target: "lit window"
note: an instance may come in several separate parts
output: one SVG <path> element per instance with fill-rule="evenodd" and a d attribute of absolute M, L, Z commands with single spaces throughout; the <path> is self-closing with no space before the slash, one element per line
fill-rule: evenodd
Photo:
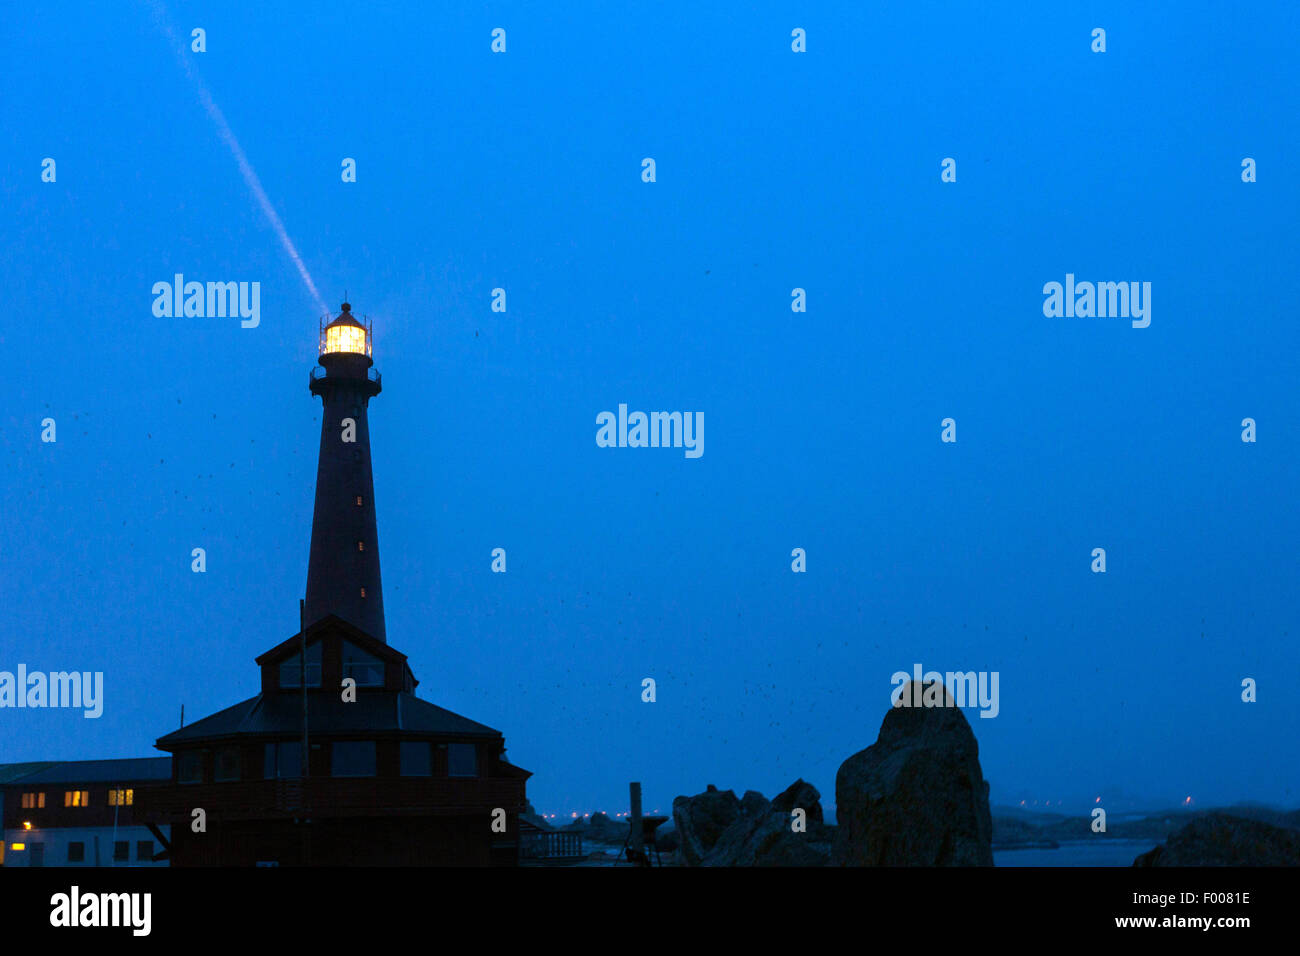
<path fill-rule="evenodd" d="M 129 841 L 114 841 L 113 860 L 116 862 L 129 860 Z"/>
<path fill-rule="evenodd" d="M 71 863 L 76 862 L 84 862 L 85 856 L 85 846 L 84 842 L 75 841 L 68 844 L 67 861 Z"/>
<path fill-rule="evenodd" d="M 302 654 L 300 652 L 284 659 L 280 666 L 280 687 L 285 688 L 298 688 L 302 686 Z M 321 675 L 322 645 L 319 641 L 307 647 L 306 658 L 306 678 L 308 687 L 321 687 Z"/>
<path fill-rule="evenodd" d="M 128 806 L 133 804 L 133 789 L 118 789 L 109 789 L 109 806 Z"/>
<path fill-rule="evenodd" d="M 376 744 L 372 741 L 337 741 L 331 745 L 331 775 L 337 777 L 353 777 L 376 776 Z"/>
<path fill-rule="evenodd" d="M 358 551 L 364 551 L 364 542 L 362 541 L 358 541 Z"/>
<path fill-rule="evenodd" d="M 448 760 L 448 775 L 455 777 L 473 777 L 478 775 L 476 745 L 471 743 L 450 743 L 447 748 Z"/>
<path fill-rule="evenodd" d="M 25 809 L 41 808 L 45 808 L 45 792 L 37 793 L 22 793 L 21 807 Z"/>
<path fill-rule="evenodd" d="M 65 791 L 65 807 L 85 807 L 89 806 L 89 791 L 83 790 L 75 790 L 73 791 Z"/>
<path fill-rule="evenodd" d="M 366 595 L 364 586 L 360 590 L 360 594 L 361 598 L 365 598 Z"/>
<path fill-rule="evenodd" d="M 26 844 L 24 843 L 17 842 L 10 845 L 10 849 L 15 852 L 20 852 L 26 850 Z"/>
<path fill-rule="evenodd" d="M 356 501 L 356 506 L 361 507 L 363 503 L 363 500 L 361 496 L 357 496 Z"/>

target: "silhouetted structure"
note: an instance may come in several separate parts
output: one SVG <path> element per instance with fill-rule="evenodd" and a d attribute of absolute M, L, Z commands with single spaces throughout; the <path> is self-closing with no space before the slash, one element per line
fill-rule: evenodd
<path fill-rule="evenodd" d="M 259 656 L 261 693 L 158 739 L 156 746 L 173 754 L 171 781 L 141 798 L 149 821 L 170 824 L 172 865 L 512 865 L 518 862 L 519 814 L 526 809 L 525 782 L 530 773 L 507 762 L 502 733 L 415 697 L 416 680 L 404 655 L 385 642 L 367 413 L 368 401 L 380 392 L 380 377 L 372 372 L 370 329 L 358 322 L 345 302 L 339 316 L 321 330 L 321 362 L 326 374 L 311 376 L 310 389 L 325 401 L 303 632 L 295 635 Z M 304 693 L 310 737 L 308 758 L 303 760 Z M 196 828 L 195 809 L 203 810 L 205 828 Z"/>

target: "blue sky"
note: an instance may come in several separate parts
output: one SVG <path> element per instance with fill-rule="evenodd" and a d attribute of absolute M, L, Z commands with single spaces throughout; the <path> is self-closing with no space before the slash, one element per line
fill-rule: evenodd
<path fill-rule="evenodd" d="M 999 671 L 1000 715 L 972 721 L 995 800 L 1300 801 L 1296 580 L 1297 364 L 1295 6 L 1095 4 L 753 5 L 724 12 L 684 5 L 171 4 L 10 10 L 0 120 L 0 289 L 5 303 L 0 668 L 103 670 L 105 716 L 56 711 L 0 711 L 0 761 L 148 755 L 158 735 L 257 692 L 256 655 L 294 633 L 306 571 L 321 406 L 307 391 L 319 311 L 246 185 L 158 21 L 207 31 L 207 52 L 190 55 L 331 308 L 345 296 L 372 320 L 384 388 L 370 412 L 389 642 L 409 655 L 425 698 L 502 730 L 539 811 L 624 810 L 628 780 L 643 780 L 648 810 L 711 784 L 773 793 L 802 775 L 832 804 L 838 763 L 874 741 L 898 669 Z M 595 447 L 595 415 L 618 407 L 704 412 L 706 453 Z M 197 280 L 261 282 L 261 322 L 153 317 L 151 286 L 179 272 Z M 1077 278 L 1152 282 L 1152 323 L 1044 317 L 1042 285 Z M 207 549 L 207 574 L 190 572 L 191 548 Z M 957 444 L 939 442 L 942 418 L 957 420 Z M 508 573 L 489 572 L 494 547 L 507 549 Z M 1258 680 L 1258 703 L 1240 701 L 1242 678 Z M 957 183 L 940 183 L 942 158 L 957 159 Z M 1090 573 L 1092 548 L 1107 549 L 1107 573 Z M 792 28 L 807 30 L 808 53 L 790 52 Z M 1256 444 L 1239 440 L 1244 416 L 1259 422 Z M 490 53 L 492 28 L 507 30 L 507 53 Z M 357 159 L 357 183 L 340 182 L 342 158 Z M 808 572 L 791 573 L 792 548 L 807 549 Z M 1241 182 L 1242 158 L 1258 161 L 1258 183 Z M 807 313 L 790 311 L 792 288 L 807 289 Z M 58 443 L 40 442 L 44 417 L 57 420 Z M 490 311 L 494 287 L 507 289 L 507 313 Z M 656 159 L 657 183 L 641 182 L 642 158 Z M 57 160 L 57 182 L 41 182 L 42 158 Z M 642 678 L 657 680 L 657 702 L 641 702 Z M 1107 52 L 1089 50 L 1096 26 L 1107 29 Z"/>

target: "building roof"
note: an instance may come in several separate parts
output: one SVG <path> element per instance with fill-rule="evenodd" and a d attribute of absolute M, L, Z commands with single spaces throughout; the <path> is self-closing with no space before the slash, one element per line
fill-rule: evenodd
<path fill-rule="evenodd" d="M 431 735 L 500 737 L 499 731 L 403 692 L 362 690 L 355 702 L 345 703 L 336 693 L 308 692 L 308 721 L 310 733 L 329 736 L 383 733 L 387 735 Z M 159 738 L 155 745 L 160 749 L 171 750 L 177 745 L 195 741 L 254 735 L 296 738 L 302 730 L 301 694 L 273 693 L 258 695 Z"/>
<path fill-rule="evenodd" d="M 9 782 L 24 786 L 38 784 L 111 782 L 125 782 L 149 780 L 166 780 L 171 778 L 171 760 L 167 757 L 150 757 L 101 760 L 66 761 L 46 765 L 44 769 Z"/>
<path fill-rule="evenodd" d="M 5 764 L 0 764 L 0 785 L 18 780 L 40 770 L 53 766 L 55 762 L 32 762 Z"/>

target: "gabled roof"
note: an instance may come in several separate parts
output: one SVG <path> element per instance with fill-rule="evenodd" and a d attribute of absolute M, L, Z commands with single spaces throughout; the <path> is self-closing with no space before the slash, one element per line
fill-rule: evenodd
<path fill-rule="evenodd" d="M 358 694 L 355 702 L 345 702 L 335 693 L 311 692 L 307 693 L 309 732 L 314 735 L 340 736 L 369 734 L 480 737 L 501 737 L 499 731 L 403 692 L 367 691 Z M 296 737 L 302 730 L 301 694 L 272 693 L 256 696 L 159 738 L 155 746 L 168 751 L 188 742 L 206 741 L 239 736 Z"/>
<path fill-rule="evenodd" d="M 41 770 L 14 781 L 22 786 L 44 784 L 110 782 L 120 783 L 148 780 L 166 780 L 171 778 L 171 760 L 167 757 L 148 757 L 119 759 L 71 761 L 54 763 Z"/>
<path fill-rule="evenodd" d="M 394 659 L 404 663 L 408 656 L 331 613 L 307 627 L 307 642 L 309 646 L 330 632 L 336 630 L 342 632 L 344 637 L 362 649 L 383 659 Z M 259 667 L 269 663 L 277 663 L 299 652 L 301 644 L 300 633 L 296 633 L 255 659 Z"/>
<path fill-rule="evenodd" d="M 330 633 L 337 631 L 348 641 L 365 651 L 385 661 L 395 661 L 402 666 L 404 674 L 410 677 L 412 689 L 420 683 L 414 676 L 407 662 L 407 656 L 389 645 L 335 615 L 331 614 L 306 627 L 308 647 L 312 645 Z M 277 664 L 299 653 L 301 649 L 301 635 L 296 633 L 255 659 L 259 667 Z"/>

